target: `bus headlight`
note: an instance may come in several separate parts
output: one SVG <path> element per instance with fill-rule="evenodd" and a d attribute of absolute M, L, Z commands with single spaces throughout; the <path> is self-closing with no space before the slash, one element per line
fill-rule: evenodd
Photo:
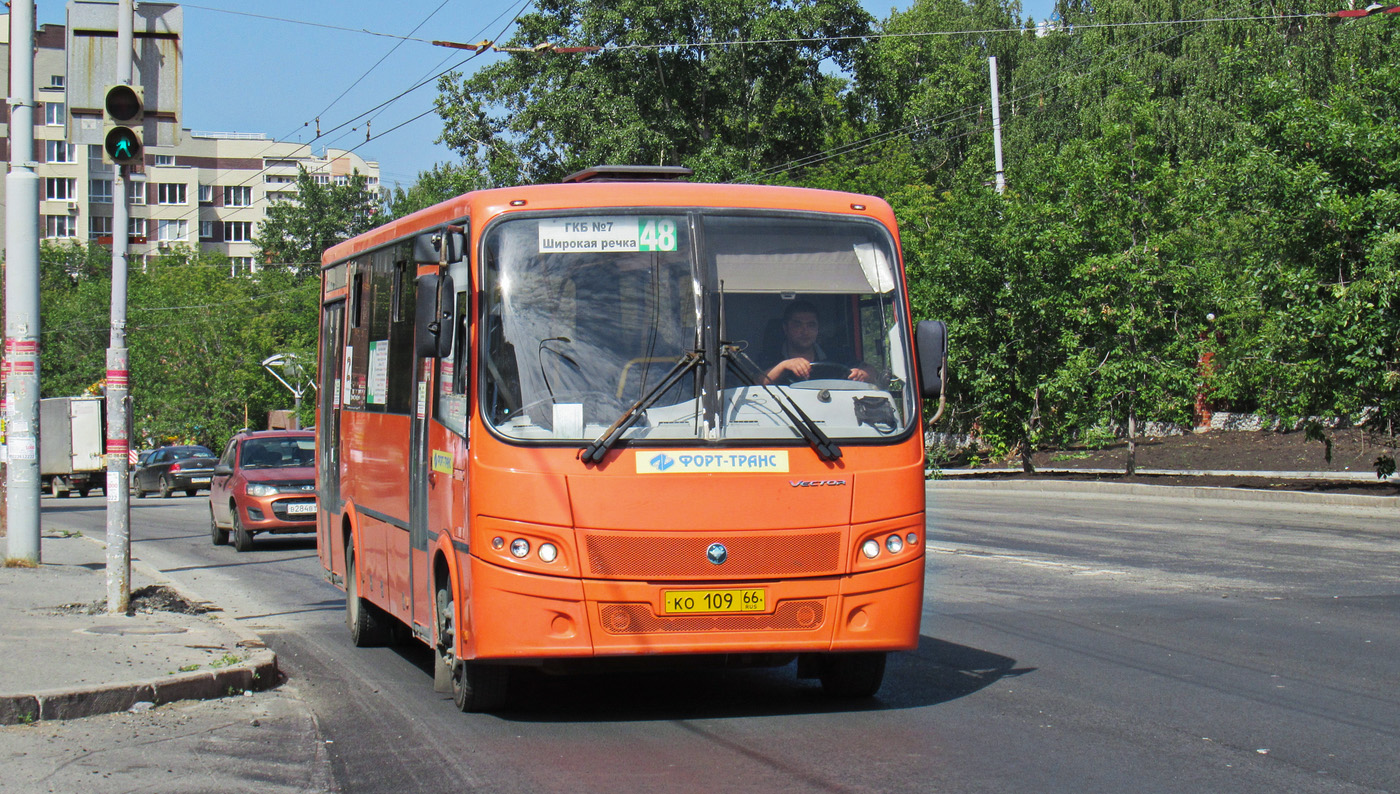
<path fill-rule="evenodd" d="M 526 539 L 518 538 L 511 542 L 510 547 L 510 553 L 517 558 L 523 558 L 528 555 L 530 548 L 530 544 Z"/>
<path fill-rule="evenodd" d="M 546 563 L 552 563 L 558 558 L 558 550 L 552 543 L 543 543 L 538 550 L 538 555 L 541 560 Z"/>
<path fill-rule="evenodd" d="M 878 541 L 874 539 L 867 539 L 862 546 L 862 552 L 867 558 L 874 559 L 880 554 L 880 545 Z"/>
<path fill-rule="evenodd" d="M 886 540 L 886 547 L 890 553 L 895 554 L 899 553 L 903 548 L 903 540 L 897 535 L 891 535 Z"/>

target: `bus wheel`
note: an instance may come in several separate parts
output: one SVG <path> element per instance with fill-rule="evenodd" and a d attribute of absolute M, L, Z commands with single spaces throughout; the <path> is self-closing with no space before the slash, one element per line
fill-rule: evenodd
<path fill-rule="evenodd" d="M 881 686 L 886 664 L 886 654 L 882 652 L 861 652 L 857 653 L 834 653 L 826 655 L 821 664 L 820 680 L 825 693 L 832 696 L 846 698 L 867 698 L 873 696 Z"/>
<path fill-rule="evenodd" d="M 373 605 L 358 596 L 358 583 L 353 546 L 348 546 L 346 552 L 346 622 L 351 634 L 352 643 L 357 647 L 367 647 L 383 645 L 387 642 L 389 631 L 383 618 Z"/>
<path fill-rule="evenodd" d="M 510 667 L 457 660 L 454 665 L 451 681 L 455 705 L 463 712 L 487 712 L 496 710 L 504 706 L 507 701 Z"/>
<path fill-rule="evenodd" d="M 436 600 L 437 638 L 434 650 L 434 692 L 445 693 L 453 692 L 452 675 L 456 660 L 455 647 L 455 615 L 452 598 L 447 585 L 441 585 L 436 592 Z"/>

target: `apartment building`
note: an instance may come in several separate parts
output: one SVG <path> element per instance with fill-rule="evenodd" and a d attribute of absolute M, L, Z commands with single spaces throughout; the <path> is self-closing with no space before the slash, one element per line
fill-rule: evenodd
<path fill-rule="evenodd" d="M 298 167 L 304 167 L 317 182 L 345 184 L 355 172 L 365 175 L 370 190 L 379 189 L 379 166 L 351 152 L 335 149 L 314 149 L 312 145 L 276 141 L 261 133 L 224 133 L 185 130 L 177 147 L 146 147 L 143 165 L 129 168 L 130 222 L 128 251 L 134 262 L 176 245 L 226 254 L 237 268 L 255 269 L 253 238 L 271 203 L 294 195 Z M 66 140 L 66 62 L 64 25 L 42 25 L 36 36 L 35 81 L 35 163 L 40 182 L 40 237 L 53 241 L 90 241 L 110 244 L 112 238 L 114 166 L 105 163 L 99 145 L 73 145 Z M 9 85 L 9 18 L 0 14 L 0 74 Z M 9 113 L 5 112 L 0 122 L 0 160 L 9 163 Z M 0 251 L 3 247 L 4 228 L 0 223 Z M 0 202 L 4 201 L 4 183 L 0 179 Z"/>

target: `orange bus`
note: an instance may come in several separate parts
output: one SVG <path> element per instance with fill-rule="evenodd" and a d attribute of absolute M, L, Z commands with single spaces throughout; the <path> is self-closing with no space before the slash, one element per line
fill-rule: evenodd
<path fill-rule="evenodd" d="M 842 696 L 872 696 L 883 681 L 886 652 L 916 647 L 922 606 L 925 520 L 921 398 L 940 398 L 947 336 L 941 322 L 911 324 L 895 221 L 889 205 L 870 196 L 806 189 L 690 183 L 687 169 L 620 166 L 589 169 L 557 184 L 474 191 L 369 231 L 324 253 L 317 426 L 318 554 L 329 579 L 345 590 L 351 642 L 361 647 L 412 634 L 435 652 L 435 685 L 465 711 L 492 710 L 505 703 L 512 671 L 523 665 L 565 670 L 602 660 L 644 656 L 756 665 L 797 664 L 797 673 Z"/>

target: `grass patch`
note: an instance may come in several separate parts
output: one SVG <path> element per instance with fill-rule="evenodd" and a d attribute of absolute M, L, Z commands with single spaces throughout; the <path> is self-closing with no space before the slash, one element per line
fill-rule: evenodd
<path fill-rule="evenodd" d="M 1092 454 L 1086 451 L 1078 452 L 1063 452 L 1055 454 L 1051 456 L 1051 461 L 1081 460 L 1090 458 Z"/>
<path fill-rule="evenodd" d="M 4 563 L 4 568 L 17 568 L 34 569 L 39 567 L 38 563 L 34 561 L 22 558 L 7 558 Z"/>

